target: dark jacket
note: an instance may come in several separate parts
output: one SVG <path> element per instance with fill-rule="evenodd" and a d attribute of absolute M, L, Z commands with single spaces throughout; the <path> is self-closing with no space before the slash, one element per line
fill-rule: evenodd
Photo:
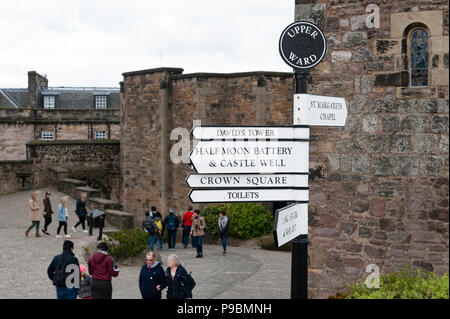
<path fill-rule="evenodd" d="M 88 270 L 91 275 L 93 279 L 106 280 L 111 281 L 112 277 L 118 277 L 119 272 L 114 270 L 112 258 L 106 253 L 97 251 L 88 261 Z"/>
<path fill-rule="evenodd" d="M 149 270 L 147 264 L 143 265 L 140 272 L 139 281 L 139 286 L 141 294 L 143 299 L 161 299 L 161 295 L 162 291 L 167 285 L 164 270 L 159 262 L 157 265 Z M 157 285 L 160 285 L 160 289 L 159 292 L 156 288 Z"/>
<path fill-rule="evenodd" d="M 44 213 L 45 211 L 44 217 L 51 217 L 51 216 L 53 213 L 50 200 L 49 198 L 45 198 L 43 199 L 44 207 Z"/>
<path fill-rule="evenodd" d="M 66 267 L 71 264 L 75 265 L 79 268 L 79 262 L 78 260 L 73 253 L 69 250 L 65 250 L 61 255 L 58 255 L 54 257 L 47 270 L 48 278 L 54 283 L 52 284 L 56 286 L 54 282 L 53 281 L 54 275 L 57 270 L 58 266 L 60 262 L 66 264 Z M 64 287 L 67 288 L 65 284 L 64 285 L 60 285 L 60 287 Z M 63 266 L 63 264 L 60 265 Z"/>
<path fill-rule="evenodd" d="M 75 213 L 79 216 L 86 216 L 87 214 L 86 205 L 85 201 L 84 203 L 81 199 L 78 199 L 76 203 L 76 208 Z"/>
<path fill-rule="evenodd" d="M 180 221 L 178 217 L 174 214 L 172 213 L 165 217 L 165 218 L 163 222 L 163 231 L 164 229 L 165 231 L 168 226 L 169 220 L 169 218 L 174 218 L 175 220 L 175 230 L 179 227 Z M 172 230 L 168 229 L 167 230 L 171 231 Z"/>
<path fill-rule="evenodd" d="M 91 297 L 91 292 L 92 280 L 91 278 L 87 273 L 83 281 L 82 279 L 80 282 L 79 297 L 82 298 L 86 298 Z"/>
<path fill-rule="evenodd" d="M 143 221 L 142 224 L 143 228 L 151 235 L 154 235 L 156 231 L 154 231 L 158 228 L 156 225 L 154 221 L 150 216 L 146 216 Z"/>
<path fill-rule="evenodd" d="M 168 289 L 167 294 L 167 299 L 181 299 L 192 298 L 192 289 L 189 285 L 188 277 L 187 279 L 188 274 L 184 267 L 183 268 L 180 264 L 177 268 L 174 278 L 172 279 L 170 270 L 169 266 L 166 270 L 166 281 Z"/>

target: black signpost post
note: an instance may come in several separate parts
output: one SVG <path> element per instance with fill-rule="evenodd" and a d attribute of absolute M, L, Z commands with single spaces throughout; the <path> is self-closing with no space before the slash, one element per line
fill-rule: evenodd
<path fill-rule="evenodd" d="M 286 27 L 281 36 L 279 42 L 279 48 L 280 54 L 283 60 L 294 69 L 294 86 L 296 94 L 306 94 L 310 74 L 309 70 L 316 65 L 321 62 L 326 52 L 326 39 L 319 27 L 310 22 L 302 21 L 297 21 Z M 308 299 L 308 266 L 307 262 L 308 248 L 308 235 L 300 235 L 292 241 L 291 276 L 291 299 Z"/>

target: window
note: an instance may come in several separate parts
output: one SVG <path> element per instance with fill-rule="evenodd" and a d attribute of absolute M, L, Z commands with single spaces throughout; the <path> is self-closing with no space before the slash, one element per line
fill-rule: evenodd
<path fill-rule="evenodd" d="M 43 97 L 43 108 L 46 109 L 51 109 L 55 108 L 56 102 L 56 96 L 50 95 L 46 95 L 44 96 Z"/>
<path fill-rule="evenodd" d="M 106 109 L 107 107 L 107 96 L 102 96 L 98 95 L 100 96 L 95 96 L 95 108 L 98 109 Z"/>
<path fill-rule="evenodd" d="M 410 52 L 410 68 L 411 86 L 417 87 L 418 86 L 428 86 L 428 66 L 429 62 L 428 49 L 428 36 L 426 31 L 422 28 L 418 28 L 413 30 L 410 34 L 409 42 Z"/>
<path fill-rule="evenodd" d="M 55 139 L 53 137 L 53 131 L 42 131 L 42 140 L 51 140 Z"/>
<path fill-rule="evenodd" d="M 106 131 L 95 131 L 95 139 L 106 139 Z"/>

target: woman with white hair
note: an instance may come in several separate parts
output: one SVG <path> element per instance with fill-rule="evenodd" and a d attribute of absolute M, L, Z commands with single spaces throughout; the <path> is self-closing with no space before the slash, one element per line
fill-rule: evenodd
<path fill-rule="evenodd" d="M 168 267 L 166 270 L 166 281 L 168 289 L 167 294 L 167 299 L 192 299 L 192 288 L 190 284 L 189 276 L 185 268 L 180 264 L 180 260 L 176 255 L 172 254 L 173 255 L 168 256 Z"/>
<path fill-rule="evenodd" d="M 63 237 L 59 235 L 60 233 L 61 228 L 64 228 L 65 238 L 70 238 L 71 236 L 67 234 L 67 225 L 68 215 L 66 205 L 67 200 L 69 196 L 63 196 L 61 199 L 60 203 L 58 206 L 57 215 L 57 219 L 59 223 L 59 224 L 56 237 L 58 238 L 62 238 Z"/>
<path fill-rule="evenodd" d="M 37 199 L 39 193 L 40 192 L 36 191 L 31 194 L 31 197 L 28 202 L 30 208 L 30 212 L 29 216 L 32 223 L 31 225 L 25 232 L 26 237 L 28 237 L 29 231 L 34 227 L 36 227 L 36 237 L 41 237 L 39 233 L 39 229 L 40 219 L 41 217 L 39 211 L 39 205 Z"/>

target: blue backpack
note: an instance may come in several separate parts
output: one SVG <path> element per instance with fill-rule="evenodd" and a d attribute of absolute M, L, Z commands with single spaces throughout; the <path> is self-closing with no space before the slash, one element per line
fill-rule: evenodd
<path fill-rule="evenodd" d="M 174 215 L 169 215 L 168 218 L 168 230 L 172 231 L 176 230 L 176 226 L 175 221 L 176 216 Z"/>

